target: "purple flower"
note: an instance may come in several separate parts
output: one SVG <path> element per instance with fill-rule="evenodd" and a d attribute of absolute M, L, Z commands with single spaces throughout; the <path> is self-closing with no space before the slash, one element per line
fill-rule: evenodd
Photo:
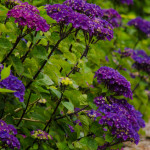
<path fill-rule="evenodd" d="M 116 99 L 112 97 L 107 97 L 107 102 L 105 101 L 104 103 L 104 98 L 102 99 L 101 95 L 100 97 L 96 97 L 94 100 L 94 103 L 97 104 L 98 107 L 97 112 L 101 113 L 102 116 L 100 120 L 99 119 L 99 124 L 104 125 L 102 126 L 107 126 L 111 127 L 110 130 L 112 134 L 113 135 L 114 135 L 119 139 L 121 139 L 125 141 L 128 140 L 137 144 L 138 144 L 139 140 L 139 136 L 138 133 L 139 129 L 145 127 L 145 123 L 142 118 L 142 114 L 140 112 L 136 111 L 134 107 L 128 103 L 125 99 Z M 99 103 L 98 101 L 99 99 Z"/>
<path fill-rule="evenodd" d="M 69 127 L 71 132 L 75 132 L 74 128 L 70 125 L 67 126 Z"/>
<path fill-rule="evenodd" d="M 133 4 L 133 0 L 121 0 L 121 3 L 129 5 L 132 5 Z"/>
<path fill-rule="evenodd" d="M 130 21 L 128 23 L 129 26 L 133 25 L 134 26 L 139 30 L 144 33 L 149 37 L 150 35 L 150 22 L 139 17 L 136 17 L 138 18 L 133 19 Z"/>
<path fill-rule="evenodd" d="M 19 101 L 22 102 L 24 101 L 25 88 L 22 82 L 23 81 L 17 80 L 19 79 L 11 74 L 9 76 L 1 81 L 0 82 L 0 88 L 4 88 L 9 89 L 15 91 L 14 94 L 15 97 L 19 98 Z M 1 66 L 0 73 L 3 68 L 3 65 L 1 65 Z"/>
<path fill-rule="evenodd" d="M 27 26 L 29 30 L 30 29 L 34 29 L 32 30 L 47 32 L 49 29 L 50 28 L 45 19 L 44 19 L 39 15 L 39 11 L 35 6 L 29 5 L 26 1 L 25 3 L 21 3 L 21 4 L 14 7 L 14 8 L 9 11 L 8 10 L 7 16 L 8 18 L 13 17 L 15 18 L 15 23 L 16 23 L 20 24 L 18 25 L 23 27 Z"/>
<path fill-rule="evenodd" d="M 114 28 L 119 27 L 121 23 L 121 17 L 119 13 L 115 10 L 111 8 L 109 9 L 103 9 L 104 14 L 103 17 L 103 18 L 109 22 L 110 23 L 111 23 Z"/>
<path fill-rule="evenodd" d="M 86 15 L 91 18 L 98 17 L 102 17 L 103 15 L 103 11 L 98 5 L 94 4 L 87 3 L 85 0 L 67 0 L 62 4 L 64 4 L 72 8 L 73 10 Z"/>
<path fill-rule="evenodd" d="M 128 57 L 133 55 L 134 50 L 130 48 L 125 48 L 124 51 L 122 51 L 119 49 L 118 51 L 114 51 L 120 54 L 121 56 L 121 58 Z"/>
<path fill-rule="evenodd" d="M 113 37 L 113 26 L 108 22 L 107 21 L 100 18 L 93 17 L 92 19 L 87 16 L 87 15 L 77 12 L 76 12 L 68 6 L 59 4 L 56 4 L 52 5 L 46 5 L 47 14 L 52 18 L 57 21 L 57 23 L 64 25 L 72 24 L 72 27 L 78 29 L 80 29 L 87 33 L 92 37 L 92 36 L 96 36 L 99 40 L 104 40 L 106 39 L 111 40 Z"/>
<path fill-rule="evenodd" d="M 31 135 L 34 139 L 35 138 L 42 140 L 52 140 L 53 139 L 51 135 L 50 135 L 44 131 L 41 130 L 41 129 L 37 129 L 39 130 L 33 131 L 32 130 Z"/>
<path fill-rule="evenodd" d="M 13 125 L 8 125 L 2 120 L 0 120 L 0 139 L 3 144 L 8 147 L 12 149 L 16 149 L 14 148 L 20 149 L 20 143 L 16 137 L 14 136 L 17 134 L 17 130 L 15 129 Z"/>
<path fill-rule="evenodd" d="M 96 77 L 98 82 L 98 83 L 102 83 L 103 82 L 107 87 L 107 88 L 113 92 L 115 92 L 119 97 L 119 95 L 123 95 L 124 96 L 132 99 L 132 96 L 133 94 L 131 90 L 131 86 L 130 82 L 126 80 L 126 78 L 122 76 L 119 72 L 111 68 L 104 66 L 106 67 L 101 67 L 101 68 L 97 70 L 94 77 Z"/>
<path fill-rule="evenodd" d="M 133 68 L 134 66 L 137 70 L 141 70 L 144 71 L 149 74 L 150 74 L 150 56 L 149 56 L 144 52 L 146 51 L 140 50 L 135 50 L 133 54 L 132 59 L 136 62 L 133 64 Z"/>

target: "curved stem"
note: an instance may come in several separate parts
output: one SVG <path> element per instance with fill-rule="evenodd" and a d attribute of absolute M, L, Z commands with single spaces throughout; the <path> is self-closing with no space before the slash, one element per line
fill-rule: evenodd
<path fill-rule="evenodd" d="M 139 87 L 140 83 L 140 81 L 144 78 L 141 76 L 139 81 L 136 85 L 132 91 L 133 94 L 138 87 Z"/>
<path fill-rule="evenodd" d="M 24 109 L 21 117 L 19 121 L 16 126 L 18 127 L 22 120 L 25 114 L 28 107 L 31 96 L 32 92 L 31 94 L 31 90 L 30 92 L 26 106 L 25 111 Z"/>
<path fill-rule="evenodd" d="M 86 45 L 86 49 L 85 50 L 81 56 L 80 59 L 83 59 L 81 58 L 86 57 L 89 49 L 89 45 Z M 67 77 L 73 72 L 79 63 L 79 60 L 74 66 L 72 69 L 66 76 Z"/>
<path fill-rule="evenodd" d="M 1 62 L 2 65 L 8 58 L 12 53 L 17 46 L 20 41 L 25 35 L 19 35 L 17 38 L 13 47 L 10 51 Z"/>
<path fill-rule="evenodd" d="M 68 116 L 71 116 L 76 114 L 84 110 L 90 106 L 88 105 L 86 105 L 86 106 L 82 108 L 77 111 L 76 111 L 73 113 L 66 114 L 66 115 L 55 118 L 54 120 L 57 120 L 65 118 Z"/>
<path fill-rule="evenodd" d="M 63 97 L 63 93 L 61 93 L 61 96 L 52 114 L 49 120 L 43 130 L 44 132 L 46 130 L 49 125 L 50 128 L 51 123 L 56 112 L 61 102 Z"/>
<path fill-rule="evenodd" d="M 32 83 L 37 77 L 48 61 L 52 55 L 53 53 L 56 49 L 62 40 L 66 38 L 71 32 L 73 29 L 73 27 L 71 27 L 69 31 L 64 35 L 62 35 L 64 36 L 60 38 L 55 45 L 51 51 L 48 56 L 48 59 L 44 61 L 42 65 L 35 75 L 34 74 L 33 80 L 29 82 L 26 86 L 26 88 L 30 88 L 29 87 Z"/>

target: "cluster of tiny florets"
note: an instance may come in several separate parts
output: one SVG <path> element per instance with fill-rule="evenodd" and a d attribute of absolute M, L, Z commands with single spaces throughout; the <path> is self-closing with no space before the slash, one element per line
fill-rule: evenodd
<path fill-rule="evenodd" d="M 139 17 L 136 18 L 128 22 L 128 25 L 131 25 L 129 26 L 133 25 L 134 26 L 149 37 L 150 35 L 150 22 Z"/>
<path fill-rule="evenodd" d="M 91 18 L 98 17 L 102 17 L 103 15 L 103 11 L 98 5 L 94 4 L 87 3 L 85 0 L 67 0 L 62 4 L 64 4 L 70 7 L 75 11 L 80 12 L 78 13 L 82 13 L 86 15 Z"/>
<path fill-rule="evenodd" d="M 103 9 L 104 14 L 103 17 L 103 18 L 109 22 L 114 26 L 112 27 L 119 27 L 121 24 L 121 17 L 119 13 L 115 10 L 111 8 L 112 9 Z"/>
<path fill-rule="evenodd" d="M 133 68 L 134 66 L 137 70 L 141 70 L 147 72 L 149 75 L 150 73 L 150 56 L 149 56 L 144 52 L 146 51 L 140 50 L 135 50 L 132 57 L 135 62 L 133 65 Z"/>
<path fill-rule="evenodd" d="M 0 88 L 4 88 L 9 89 L 13 91 L 15 91 L 14 94 L 15 97 L 19 98 L 19 101 L 22 102 L 24 101 L 25 87 L 22 82 L 21 80 L 20 80 L 11 73 L 9 76 L 1 81 L 0 82 Z M 3 68 L 3 65 L 1 65 L 0 68 L 0 73 Z"/>
<path fill-rule="evenodd" d="M 128 57 L 132 56 L 134 52 L 134 50 L 130 48 L 125 48 L 124 51 L 122 51 L 119 49 L 118 51 L 114 51 L 120 54 L 121 58 Z"/>
<path fill-rule="evenodd" d="M 132 99 L 132 96 L 133 94 L 131 90 L 131 86 L 130 82 L 126 80 L 126 78 L 122 76 L 119 72 L 111 68 L 107 67 L 102 67 L 96 71 L 95 76 L 97 79 L 98 83 L 104 83 L 107 87 L 107 88 L 113 92 L 115 92 L 115 94 L 119 96 L 119 95 L 123 95 L 124 96 Z"/>
<path fill-rule="evenodd" d="M 14 148 L 20 149 L 20 143 L 16 137 L 14 136 L 17 134 L 17 130 L 15 129 L 13 125 L 7 125 L 4 121 L 0 120 L 0 140 L 3 144 L 4 145 L 7 147 L 11 148 L 12 149 L 16 149 Z"/>
<path fill-rule="evenodd" d="M 47 133 L 46 132 L 39 129 L 40 130 L 33 131 L 32 130 L 31 135 L 34 139 L 35 138 L 42 140 L 52 140 L 53 139 L 52 136 Z"/>
<path fill-rule="evenodd" d="M 134 107 L 128 103 L 125 99 L 116 99 L 112 97 L 107 97 L 107 103 L 101 95 L 100 97 L 96 97 L 94 100 L 94 102 L 97 106 L 98 107 L 97 112 L 101 113 L 101 117 L 102 116 L 99 121 L 99 125 L 100 124 L 104 126 L 108 126 L 112 128 L 110 130 L 113 136 L 114 134 L 118 139 L 122 139 L 124 141 L 128 141 L 126 140 L 136 143 L 137 145 L 139 141 L 139 137 L 138 133 L 139 129 L 145 127 L 145 124 L 142 118 L 142 114 L 140 112 L 136 111 Z"/>
<path fill-rule="evenodd" d="M 61 83 L 64 85 L 70 85 L 74 83 L 67 77 L 63 78 L 61 78 Z"/>
<path fill-rule="evenodd" d="M 68 25 L 68 24 L 72 24 L 73 29 L 74 28 L 83 30 L 85 32 L 89 33 L 90 36 L 95 36 L 99 39 L 105 40 L 106 39 L 111 40 L 113 37 L 113 26 L 107 21 L 100 18 L 94 17 L 91 18 L 86 15 L 87 14 L 80 13 L 76 11 L 75 11 L 70 7 L 66 5 L 62 4 L 56 4 L 52 5 L 46 5 L 47 14 L 52 18 L 57 21 L 57 23 Z"/>
<path fill-rule="evenodd" d="M 121 0 L 121 3 L 129 5 L 132 5 L 133 4 L 133 0 Z"/>
<path fill-rule="evenodd" d="M 9 11 L 8 10 L 7 16 L 8 18 L 13 17 L 15 18 L 15 23 L 18 23 L 18 25 L 23 27 L 27 26 L 29 30 L 30 29 L 38 31 L 42 31 L 45 32 L 49 30 L 49 26 L 46 21 L 46 20 L 42 18 L 39 14 L 39 10 L 34 6 L 30 5 L 26 2 L 25 3 L 21 3 Z"/>

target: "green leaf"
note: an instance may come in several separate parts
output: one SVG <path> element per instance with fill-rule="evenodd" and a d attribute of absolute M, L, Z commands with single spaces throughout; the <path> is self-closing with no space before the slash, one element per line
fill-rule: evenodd
<path fill-rule="evenodd" d="M 0 88 L 0 93 L 13 93 L 16 92 L 8 89 Z"/>
<path fill-rule="evenodd" d="M 72 112 L 74 111 L 74 105 L 70 102 L 62 102 L 62 103 L 66 108 Z"/>
<path fill-rule="evenodd" d="M 44 77 L 42 79 L 36 80 L 36 83 L 39 85 L 53 85 L 55 83 L 49 78 L 50 77 L 44 74 L 43 75 Z"/>
<path fill-rule="evenodd" d="M 96 141 L 93 139 L 89 137 L 85 137 L 81 139 L 80 142 L 82 144 L 85 146 L 86 146 L 90 149 L 88 150 L 97 150 L 98 145 Z"/>
<path fill-rule="evenodd" d="M 62 142 L 61 143 L 57 143 L 57 146 L 59 150 L 69 150 L 69 149 L 66 143 Z"/>
<path fill-rule="evenodd" d="M 61 92 L 59 92 L 53 85 L 52 87 L 51 85 L 50 90 L 52 90 L 55 95 L 59 98 L 61 97 Z"/>
<path fill-rule="evenodd" d="M 11 43 L 8 39 L 2 38 L 0 38 L 0 48 L 7 49 L 11 49 L 12 48 L 12 44 Z"/>
<path fill-rule="evenodd" d="M 11 65 L 7 67 L 4 67 L 4 69 L 2 69 L 1 74 L 1 80 L 5 79 L 6 78 L 10 75 L 11 67 Z"/>
<path fill-rule="evenodd" d="M 11 55 L 11 60 L 13 65 L 15 69 L 18 74 L 22 74 L 24 72 L 24 68 L 20 59 L 17 57 L 13 55 L 12 57 Z"/>
<path fill-rule="evenodd" d="M 113 141 L 114 137 L 115 136 L 113 136 L 109 133 L 107 133 L 105 137 L 105 141 L 109 142 L 109 143 Z"/>

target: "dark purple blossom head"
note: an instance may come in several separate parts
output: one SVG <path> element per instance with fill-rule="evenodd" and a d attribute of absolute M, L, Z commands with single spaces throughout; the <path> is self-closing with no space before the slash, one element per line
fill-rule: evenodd
<path fill-rule="evenodd" d="M 80 12 L 78 13 L 82 13 L 86 15 L 91 18 L 98 17 L 102 17 L 103 15 L 103 11 L 98 5 L 94 4 L 87 3 L 85 0 L 67 0 L 62 4 L 64 4 L 70 7 L 75 11 Z"/>
<path fill-rule="evenodd" d="M 25 88 L 21 80 L 17 80 L 19 79 L 11 74 L 9 76 L 1 81 L 0 82 L 0 88 L 4 88 L 9 89 L 15 91 L 14 94 L 15 97 L 19 98 L 19 101 L 22 102 L 24 101 Z M 3 67 L 1 64 L 2 68 L 3 70 Z M 0 71 L 1 73 L 1 69 Z"/>
<path fill-rule="evenodd" d="M 125 99 L 116 99 L 112 97 L 107 97 L 107 102 L 102 99 L 102 97 L 96 97 L 94 101 L 94 102 L 98 107 L 97 112 L 101 113 L 102 116 L 100 120 L 99 119 L 99 124 L 103 125 L 104 126 L 108 126 L 112 128 L 109 128 L 112 134 L 113 135 L 117 137 L 118 139 L 122 139 L 124 141 L 130 141 L 136 143 L 137 145 L 139 141 L 139 137 L 138 133 L 139 129 L 145 127 L 145 123 L 142 118 L 142 114 L 140 112 L 136 111 L 134 107 L 128 103 Z M 98 101 L 99 99 L 99 103 Z"/>
<path fill-rule="evenodd" d="M 150 21 L 145 20 L 139 17 L 136 18 L 131 20 L 128 22 L 129 27 L 130 26 L 133 25 L 134 26 L 139 30 L 145 34 L 149 37 L 150 35 Z"/>
<path fill-rule="evenodd" d="M 131 99 L 133 94 L 131 90 L 131 86 L 130 82 L 126 80 L 126 78 L 122 76 L 119 72 L 114 69 L 110 68 L 105 66 L 106 67 L 101 67 L 100 69 L 96 71 L 95 76 L 97 79 L 98 83 L 104 83 L 107 87 L 107 88 L 113 92 L 115 92 L 115 94 L 119 96 L 122 95 Z"/>
<path fill-rule="evenodd" d="M 110 23 L 111 23 L 114 28 L 117 27 L 119 27 L 121 23 L 121 17 L 119 13 L 115 10 L 111 8 L 109 9 L 103 9 L 104 14 L 103 17 L 103 18 L 109 22 Z"/>
<path fill-rule="evenodd" d="M 13 125 L 7 125 L 4 121 L 0 120 L 0 140 L 3 144 L 12 149 L 20 149 L 20 143 L 16 137 L 14 136 L 17 134 L 17 130 L 15 129 Z"/>
<path fill-rule="evenodd" d="M 90 18 L 84 14 L 79 14 L 81 13 L 76 12 L 69 7 L 69 6 L 59 4 L 55 4 L 53 5 L 48 5 L 46 6 L 47 12 L 48 15 L 52 18 L 57 21 L 57 23 L 68 25 L 68 24 L 72 24 L 72 28 L 73 27 L 77 29 L 80 29 L 87 33 L 89 33 L 90 36 L 96 36 L 98 39 L 103 40 L 107 39 L 110 40 L 113 38 L 113 27 L 110 23 L 105 20 L 103 20 L 99 18 Z"/>
<path fill-rule="evenodd" d="M 129 5 L 132 5 L 133 4 L 133 0 L 121 0 L 121 3 Z"/>
<path fill-rule="evenodd" d="M 21 3 L 21 4 L 16 6 L 7 13 L 8 18 L 12 17 L 15 18 L 15 23 L 18 23 L 18 25 L 23 27 L 27 26 L 29 30 L 30 29 L 38 31 L 42 31 L 45 32 L 49 30 L 49 28 L 50 28 L 45 19 L 44 19 L 39 15 L 39 11 L 35 6 L 29 5 L 26 1 L 25 3 Z"/>
<path fill-rule="evenodd" d="M 148 73 L 149 75 L 150 73 L 150 56 L 147 55 L 144 50 L 135 50 L 133 54 L 132 59 L 136 62 L 133 64 L 133 68 L 134 66 L 137 70 L 141 70 Z"/>

